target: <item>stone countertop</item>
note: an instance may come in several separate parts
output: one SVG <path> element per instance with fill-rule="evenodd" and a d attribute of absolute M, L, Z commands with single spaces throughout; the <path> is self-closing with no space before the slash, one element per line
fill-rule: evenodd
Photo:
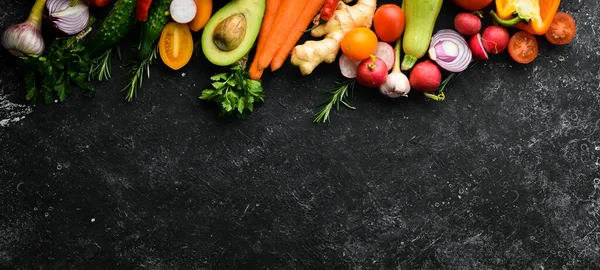
<path fill-rule="evenodd" d="M 0 81 L 0 269 L 520 269 L 590 269 L 600 265 L 600 52 L 598 41 L 600 5 L 598 1 L 563 1 L 560 9 L 573 15 L 578 23 L 578 35 L 571 44 L 557 48 L 540 39 L 540 55 L 531 65 L 517 65 L 504 53 L 466 71 L 449 86 L 445 102 L 427 102 L 418 94 L 399 100 L 388 100 L 373 90 L 357 88 L 351 100 L 357 109 L 335 112 L 329 125 L 312 124 L 316 104 L 326 97 L 320 93 L 340 78 L 336 64 L 319 66 L 313 75 L 303 77 L 289 63 L 276 73 L 267 72 L 263 78 L 267 100 L 245 121 L 218 118 L 214 106 L 197 100 L 215 70 L 204 58 L 194 58 L 189 65 L 175 72 L 158 63 L 133 103 L 126 103 L 120 90 L 126 85 L 126 66 L 115 59 L 112 81 L 96 83 L 98 91 L 92 99 L 75 92 L 62 104 L 28 106 L 24 98 L 25 89 L 14 59 L 4 51 L 0 54 L 3 70 Z M 0 29 L 22 21 L 33 1 L 6 0 L 0 15 Z M 456 9 L 447 0 L 436 28 L 449 27 Z"/>

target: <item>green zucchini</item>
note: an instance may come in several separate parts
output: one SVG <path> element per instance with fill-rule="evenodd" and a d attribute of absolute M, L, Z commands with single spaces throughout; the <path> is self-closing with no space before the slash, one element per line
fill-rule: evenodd
<path fill-rule="evenodd" d="M 94 58 L 99 56 L 108 50 L 116 46 L 129 32 L 133 27 L 137 21 L 135 17 L 136 0 L 118 0 L 113 7 L 97 31 L 96 31 L 88 42 L 87 50 L 90 55 Z"/>
<path fill-rule="evenodd" d="M 403 4 L 406 22 L 403 40 L 403 50 L 405 54 L 401 67 L 402 70 L 409 70 L 416 64 L 417 60 L 424 56 L 428 51 L 435 24 L 443 3 L 443 0 L 404 0 Z"/>
<path fill-rule="evenodd" d="M 148 15 L 148 18 L 146 22 L 142 24 L 141 29 L 141 36 L 137 54 L 138 60 L 142 61 L 147 58 L 155 48 L 155 41 L 160 37 L 162 30 L 169 20 L 168 12 L 172 0 L 154 0 Z"/>

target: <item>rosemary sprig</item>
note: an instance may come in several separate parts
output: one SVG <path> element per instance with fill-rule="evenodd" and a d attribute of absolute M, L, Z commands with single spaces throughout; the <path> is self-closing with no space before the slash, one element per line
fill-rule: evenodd
<path fill-rule="evenodd" d="M 126 92 L 125 99 L 130 103 L 134 97 L 137 96 L 137 90 L 142 86 L 144 74 L 149 78 L 150 76 L 150 65 L 157 59 L 157 55 L 158 47 L 156 47 L 150 54 L 147 58 L 140 62 L 135 65 L 126 75 L 131 76 L 131 79 L 127 86 L 121 90 Z"/>
<path fill-rule="evenodd" d="M 313 122 L 318 123 L 324 123 L 330 120 L 330 112 L 334 107 L 338 111 L 341 103 L 348 108 L 354 110 L 355 108 L 346 100 L 349 94 L 349 92 L 353 90 L 356 80 L 354 79 L 350 79 L 340 82 L 336 82 L 336 87 L 332 89 L 325 91 L 324 94 L 330 95 L 329 98 L 323 101 L 316 106 L 319 107 L 324 106 L 320 111 L 315 114 L 315 118 Z"/>
<path fill-rule="evenodd" d="M 90 81 L 94 79 L 98 81 L 109 80 L 111 77 L 111 57 L 112 49 L 109 49 L 101 55 L 96 59 L 95 59 L 89 72 L 88 79 Z"/>

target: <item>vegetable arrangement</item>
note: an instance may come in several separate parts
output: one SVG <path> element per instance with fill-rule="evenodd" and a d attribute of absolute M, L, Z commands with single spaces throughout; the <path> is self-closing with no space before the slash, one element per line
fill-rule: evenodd
<path fill-rule="evenodd" d="M 224 72 L 210 76 L 211 87 L 202 91 L 199 98 L 217 104 L 220 115 L 246 118 L 254 109 L 255 103 L 264 102 L 265 94 L 260 80 L 266 69 L 275 73 L 288 61 L 306 76 L 312 74 L 318 65 L 338 62 L 340 73 L 347 80 L 336 83 L 336 87 L 325 92 L 329 97 L 318 105 L 314 121 L 321 124 L 330 120 L 332 110 L 339 110 L 340 104 L 354 110 L 348 99 L 357 84 L 364 88 L 376 88 L 384 96 L 391 98 L 407 97 L 414 90 L 430 100 L 444 101 L 446 86 L 461 73 L 478 62 L 489 60 L 490 56 L 507 52 L 516 63 L 525 64 L 534 62 L 539 52 L 538 42 L 545 41 L 555 45 L 566 45 L 576 37 L 576 24 L 572 16 L 559 10 L 560 0 L 403 0 L 401 6 L 394 4 L 378 4 L 376 0 L 231 0 L 217 10 L 213 10 L 213 0 L 36 0 L 26 21 L 5 29 L 2 40 L 3 47 L 22 60 L 27 91 L 26 98 L 33 103 L 40 101 L 47 103 L 64 101 L 75 85 L 87 95 L 94 94 L 93 81 L 111 79 L 111 59 L 113 50 L 121 57 L 120 42 L 139 26 L 140 40 L 130 60 L 129 83 L 124 90 L 126 101 L 132 102 L 144 79 L 150 76 L 150 66 L 159 60 L 172 70 L 179 70 L 190 62 L 194 51 L 216 66 L 225 68 Z M 434 31 L 443 3 L 451 3 L 464 10 L 454 17 L 454 28 Z M 93 12 L 102 8 L 111 8 L 108 14 L 96 27 Z M 55 31 L 49 41 L 43 38 L 41 31 L 44 21 Z M 306 31 L 315 39 L 299 44 Z M 487 17 L 483 10 L 490 10 Z"/>

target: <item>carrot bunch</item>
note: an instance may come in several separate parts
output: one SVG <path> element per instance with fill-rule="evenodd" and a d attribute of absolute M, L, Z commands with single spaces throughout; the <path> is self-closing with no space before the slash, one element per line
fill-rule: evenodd
<path fill-rule="evenodd" d="M 321 10 L 326 0 L 267 0 L 265 13 L 258 38 L 255 55 L 249 69 L 250 78 L 256 80 L 260 79 L 265 69 L 269 66 L 272 72 L 277 70 L 282 66 L 292 50 L 310 24 L 315 15 Z"/>

